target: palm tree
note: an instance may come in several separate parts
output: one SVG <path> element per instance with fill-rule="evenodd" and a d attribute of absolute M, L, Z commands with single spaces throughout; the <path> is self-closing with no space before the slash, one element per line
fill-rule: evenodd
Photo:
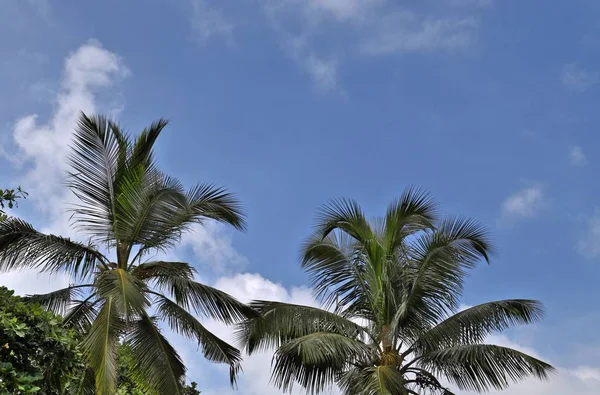
<path fill-rule="evenodd" d="M 114 394 L 117 380 L 117 347 L 123 341 L 129 346 L 136 362 L 133 374 L 148 385 L 148 392 L 162 394 L 181 394 L 186 369 L 179 355 L 161 332 L 157 324 L 162 320 L 175 332 L 197 341 L 207 359 L 229 365 L 232 386 L 239 370 L 241 357 L 239 350 L 220 339 L 204 327 L 194 315 L 213 318 L 228 324 L 256 314 L 249 308 L 224 292 L 194 281 L 195 268 L 185 262 L 172 262 L 154 259 L 158 252 L 165 252 L 178 243 L 182 234 L 195 224 L 201 224 L 206 220 L 216 220 L 242 230 L 246 226 L 238 201 L 226 190 L 210 185 L 197 185 L 186 192 L 179 181 L 162 173 L 156 166 L 153 156 L 153 146 L 168 122 L 162 119 L 153 123 L 134 138 L 123 132 L 118 124 L 102 116 L 89 117 L 82 113 L 74 134 L 67 185 L 80 201 L 73 209 L 72 219 L 76 230 L 90 237 L 87 244 L 55 235 L 40 233 L 27 223 L 15 218 L 0 222 L 0 271 L 22 268 L 32 268 L 47 272 L 67 272 L 77 284 L 43 295 L 34 295 L 29 299 L 64 315 L 64 324 L 85 334 L 81 345 L 98 395 Z"/>
<path fill-rule="evenodd" d="M 384 218 L 368 221 L 356 202 L 349 200 L 335 200 L 321 210 L 315 233 L 302 248 L 302 265 L 309 275 L 317 297 L 324 302 L 323 309 L 313 307 L 266 301 L 255 301 L 250 304 L 263 316 L 247 320 L 238 326 L 237 335 L 249 353 L 276 348 L 272 369 L 272 382 L 285 391 L 290 391 L 296 382 L 310 393 L 318 393 L 335 384 L 347 395 L 453 394 L 440 380 L 445 379 L 461 390 L 481 391 L 506 388 L 511 382 L 530 376 L 546 378 L 553 368 L 546 363 L 514 349 L 484 343 L 487 335 L 520 324 L 535 322 L 542 316 L 542 306 L 538 301 L 518 299 L 490 302 L 458 311 L 466 271 L 482 260 L 488 261 L 492 249 L 487 232 L 474 221 L 455 217 L 438 220 L 436 207 L 426 193 L 410 189 L 389 206 Z"/>

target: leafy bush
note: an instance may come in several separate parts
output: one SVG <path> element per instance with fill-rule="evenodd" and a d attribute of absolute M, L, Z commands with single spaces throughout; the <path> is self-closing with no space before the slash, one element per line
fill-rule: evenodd
<path fill-rule="evenodd" d="M 25 394 L 48 395 L 62 394 L 71 385 L 71 381 L 76 379 L 76 372 L 81 370 L 83 366 L 80 357 L 74 332 L 63 328 L 61 324 L 61 318 L 35 304 L 25 303 L 11 291 L 4 287 L 0 287 L 0 394 Z"/>

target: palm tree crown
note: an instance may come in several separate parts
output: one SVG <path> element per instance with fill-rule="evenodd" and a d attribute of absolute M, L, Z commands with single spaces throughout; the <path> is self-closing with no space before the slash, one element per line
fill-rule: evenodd
<path fill-rule="evenodd" d="M 128 344 L 136 362 L 134 374 L 149 387 L 144 389 L 153 394 L 181 394 L 186 369 L 180 357 L 158 328 L 157 321 L 164 321 L 173 330 L 198 342 L 208 360 L 229 364 L 232 384 L 235 380 L 241 358 L 240 352 L 208 331 L 192 313 L 230 323 L 254 315 L 252 310 L 224 292 L 194 281 L 195 268 L 184 262 L 171 262 L 151 259 L 156 252 L 169 250 L 191 226 L 210 219 L 229 224 L 238 229 L 244 229 L 245 224 L 238 201 L 224 189 L 208 185 L 197 185 L 186 192 L 179 181 L 162 173 L 153 160 L 153 145 L 168 122 L 162 119 L 153 123 L 134 138 L 123 132 L 118 124 L 102 116 L 91 117 L 81 114 L 74 136 L 68 185 L 80 201 L 73 209 L 74 229 L 90 237 L 88 243 L 77 242 L 65 237 L 43 234 L 19 219 L 6 219 L 0 223 L 0 271 L 18 268 L 33 268 L 49 272 L 67 272 L 76 280 L 77 284 L 43 295 L 33 295 L 29 299 L 66 316 L 63 323 L 84 333 L 82 348 L 89 365 L 89 372 L 82 380 L 82 389 L 90 378 L 93 394 L 114 394 L 117 377 L 117 347 L 122 340 Z"/>
<path fill-rule="evenodd" d="M 474 221 L 455 217 L 438 220 L 436 206 L 427 194 L 410 188 L 399 200 L 390 204 L 384 218 L 368 221 L 356 202 L 348 200 L 335 200 L 321 210 L 315 233 L 302 248 L 302 265 L 311 278 L 316 294 L 324 303 L 324 309 L 266 301 L 256 301 L 251 304 L 263 316 L 247 320 L 238 326 L 238 337 L 249 353 L 274 347 L 272 382 L 287 392 L 297 383 L 311 393 L 317 393 L 335 384 L 347 395 L 453 394 L 442 382 L 442 377 L 462 390 L 482 391 L 505 388 L 512 382 L 528 376 L 546 378 L 553 368 L 546 363 L 513 349 L 484 343 L 487 335 L 516 325 L 534 322 L 542 316 L 542 307 L 538 301 L 517 299 L 485 303 L 458 312 L 466 271 L 482 260 L 488 261 L 492 250 L 487 231 Z"/>

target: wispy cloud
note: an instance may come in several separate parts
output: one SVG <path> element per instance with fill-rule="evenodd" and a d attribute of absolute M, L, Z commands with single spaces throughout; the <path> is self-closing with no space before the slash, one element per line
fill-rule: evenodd
<path fill-rule="evenodd" d="M 571 63 L 564 66 L 560 78 L 561 82 L 568 88 L 574 91 L 583 92 L 593 87 L 600 82 L 600 73 L 598 72 L 585 70 L 575 63 Z"/>
<path fill-rule="evenodd" d="M 503 219 L 514 219 L 532 217 L 539 213 L 545 204 L 545 198 L 543 188 L 539 185 L 535 185 L 530 187 L 524 188 L 510 195 L 503 201 L 501 209 Z"/>
<path fill-rule="evenodd" d="M 569 150 L 569 156 L 572 164 L 576 165 L 577 166 L 583 166 L 588 163 L 586 162 L 588 161 L 587 157 L 580 146 L 572 146 Z"/>
<path fill-rule="evenodd" d="M 233 31 L 235 26 L 224 14 L 224 13 L 213 4 L 209 4 L 208 0 L 191 0 L 192 13 L 191 18 L 192 29 L 195 37 L 200 44 L 205 44 L 210 40 L 216 38 L 222 39 L 229 43 L 232 43 Z"/>
<path fill-rule="evenodd" d="M 419 18 L 413 12 L 404 11 L 382 17 L 375 29 L 361 44 L 361 49 L 365 54 L 377 55 L 401 52 L 433 51 L 438 50 L 456 50 L 470 46 L 476 39 L 476 32 L 479 25 L 478 19 L 472 17 L 460 19 L 446 18 Z"/>
<path fill-rule="evenodd" d="M 340 73 L 340 59 L 347 61 L 358 57 L 362 58 L 402 53 L 449 51 L 456 51 L 467 48 L 476 43 L 480 24 L 479 13 L 489 1 L 481 0 L 458 0 L 457 4 L 445 3 L 446 7 L 441 7 L 427 11 L 420 7 L 414 7 L 386 0 L 262 0 L 264 9 L 270 23 L 288 55 L 308 74 L 319 91 L 343 91 Z"/>

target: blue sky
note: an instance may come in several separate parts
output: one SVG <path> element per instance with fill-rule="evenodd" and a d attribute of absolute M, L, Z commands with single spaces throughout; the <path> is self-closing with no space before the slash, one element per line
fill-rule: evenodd
<path fill-rule="evenodd" d="M 464 304 L 511 297 L 539 298 L 546 304 L 547 316 L 541 325 L 511 332 L 495 340 L 525 348 L 554 362 L 562 370 L 551 385 L 524 383 L 505 394 L 591 394 L 600 384 L 600 340 L 597 334 L 600 267 L 600 186 L 595 183 L 599 162 L 596 107 L 600 90 L 600 4 L 594 1 L 426 0 L 419 2 L 384 0 L 262 0 L 217 1 L 201 0 L 129 2 L 54 2 L 46 0 L 5 0 L 0 3 L 0 130 L 2 187 L 20 184 L 32 195 L 17 212 L 40 228 L 69 234 L 63 208 L 72 198 L 60 187 L 62 164 L 77 110 L 110 112 L 133 132 L 159 117 L 172 120 L 158 147 L 158 159 L 165 170 L 190 185 L 201 180 L 225 185 L 240 196 L 249 218 L 249 231 L 242 235 L 214 225 L 187 238 L 175 254 L 196 263 L 204 279 L 246 299 L 266 296 L 314 304 L 298 263 L 298 247 L 310 231 L 317 208 L 332 197 L 353 197 L 372 215 L 378 215 L 406 186 L 417 185 L 430 190 L 446 213 L 471 216 L 490 226 L 499 251 L 491 265 L 475 269 L 467 284 Z M 186 349 L 191 378 L 200 381 L 203 392 L 229 393 L 221 369 L 206 365 L 199 356 Z M 266 385 L 269 357 L 248 361 L 239 394 L 278 393 Z M 23 292 L 54 287 L 67 280 L 10 274 L 0 280 Z"/>

